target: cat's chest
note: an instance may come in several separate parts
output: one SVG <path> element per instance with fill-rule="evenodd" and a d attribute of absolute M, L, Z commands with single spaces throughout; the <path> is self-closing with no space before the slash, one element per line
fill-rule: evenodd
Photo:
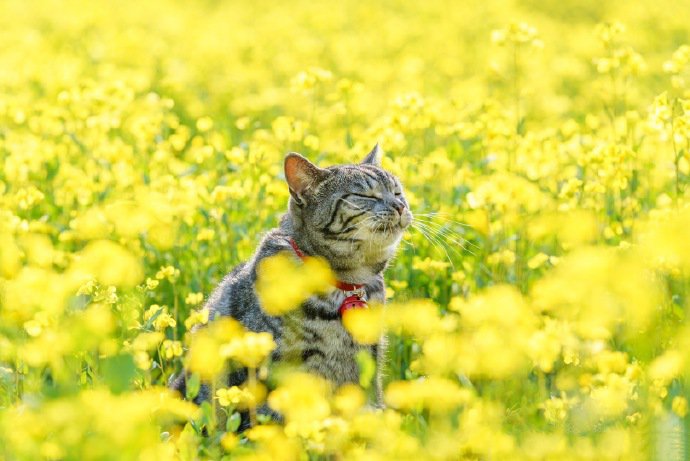
<path fill-rule="evenodd" d="M 321 375 L 338 385 L 348 382 L 356 382 L 359 376 L 356 358 L 358 351 L 362 349 L 370 350 L 371 346 L 363 346 L 356 343 L 344 326 L 338 314 L 338 308 L 346 296 L 336 294 L 329 296 L 312 297 L 303 305 L 303 309 L 295 311 L 284 318 L 281 337 L 279 341 L 278 348 L 281 359 L 297 364 L 304 369 Z"/>

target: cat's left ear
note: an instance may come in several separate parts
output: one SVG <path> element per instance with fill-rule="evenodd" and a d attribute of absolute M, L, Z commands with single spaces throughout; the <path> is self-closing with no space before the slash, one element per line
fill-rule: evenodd
<path fill-rule="evenodd" d="M 381 158 L 383 153 L 378 142 L 369 154 L 365 158 L 360 164 L 369 164 L 381 167 Z"/>
<path fill-rule="evenodd" d="M 328 171 L 318 167 L 313 164 L 307 159 L 299 154 L 292 152 L 285 157 L 284 168 L 285 175 L 289 188 L 289 192 L 299 205 L 304 204 L 304 194 L 311 188 L 323 180 L 328 175 Z"/>

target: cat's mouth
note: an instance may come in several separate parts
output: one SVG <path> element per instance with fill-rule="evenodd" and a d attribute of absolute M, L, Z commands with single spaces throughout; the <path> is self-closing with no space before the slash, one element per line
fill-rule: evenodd
<path fill-rule="evenodd" d="M 371 230 L 376 234 L 385 235 L 394 235 L 401 234 L 410 225 L 412 218 L 409 213 L 403 213 L 399 218 L 392 220 L 380 220 L 373 225 Z"/>
<path fill-rule="evenodd" d="M 402 232 L 403 228 L 400 224 L 392 224 L 384 223 L 376 226 L 372 229 L 374 233 L 386 235 L 392 234 L 396 234 Z"/>

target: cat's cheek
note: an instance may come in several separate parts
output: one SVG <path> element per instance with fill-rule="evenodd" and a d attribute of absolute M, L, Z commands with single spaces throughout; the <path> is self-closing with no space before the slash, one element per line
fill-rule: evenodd
<path fill-rule="evenodd" d="M 401 226 L 404 228 L 408 227 L 411 223 L 413 218 L 411 213 L 407 210 L 405 210 L 405 211 L 402 215 L 400 221 Z"/>

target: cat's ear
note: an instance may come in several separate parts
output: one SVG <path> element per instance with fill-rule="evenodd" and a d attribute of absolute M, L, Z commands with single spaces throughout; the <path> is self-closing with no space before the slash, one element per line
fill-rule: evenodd
<path fill-rule="evenodd" d="M 309 189 L 324 179 L 328 174 L 327 170 L 321 169 L 299 154 L 292 152 L 285 157 L 284 167 L 285 175 L 289 188 L 290 193 L 300 206 L 304 203 L 303 195 Z"/>
<path fill-rule="evenodd" d="M 365 158 L 360 164 L 369 164 L 377 166 L 381 166 L 381 162 L 382 150 L 377 142 L 372 150 Z"/>

